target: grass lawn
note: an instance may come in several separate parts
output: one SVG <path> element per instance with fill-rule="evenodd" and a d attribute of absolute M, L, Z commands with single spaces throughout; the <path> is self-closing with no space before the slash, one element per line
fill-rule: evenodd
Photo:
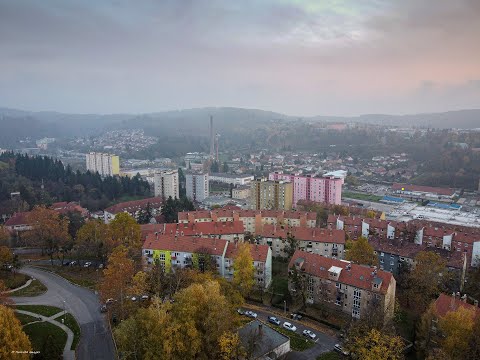
<path fill-rule="evenodd" d="M 30 339 L 34 351 L 42 351 L 43 346 L 47 337 L 52 334 L 53 340 L 57 347 L 59 351 L 59 357 L 62 354 L 67 340 L 67 334 L 60 328 L 50 323 L 46 322 L 40 322 L 24 326 L 23 329 L 27 335 Z"/>
<path fill-rule="evenodd" d="M 55 273 L 63 277 L 69 281 L 80 286 L 92 289 L 96 287 L 98 280 L 102 277 L 102 272 L 103 271 L 91 268 L 86 268 L 75 266 L 59 266 L 43 265 L 38 267 Z"/>
<path fill-rule="evenodd" d="M 56 307 L 44 305 L 17 305 L 15 308 L 19 310 L 29 311 L 30 312 L 39 314 L 48 317 L 50 317 L 64 310 L 61 309 Z"/>
<path fill-rule="evenodd" d="M 23 314 L 16 312 L 15 311 L 15 316 L 19 319 L 22 325 L 24 325 L 34 321 L 38 321 L 38 318 L 30 316 L 30 315 Z"/>
<path fill-rule="evenodd" d="M 25 288 L 19 290 L 15 292 L 11 293 L 11 296 L 19 297 L 23 296 L 21 297 L 27 296 L 25 297 L 37 296 L 47 291 L 47 287 L 40 282 L 40 281 L 36 279 L 32 281 L 30 285 Z"/>
<path fill-rule="evenodd" d="M 0 270 L 0 279 L 4 282 L 7 289 L 14 289 L 23 285 L 30 279 L 30 277 L 24 274 L 19 273 L 15 273 L 8 271 Z"/>
<path fill-rule="evenodd" d="M 71 348 L 71 350 L 75 350 L 77 346 L 80 339 L 81 333 L 80 327 L 79 326 L 73 315 L 72 316 L 69 312 L 65 317 L 65 325 L 70 328 L 74 334 L 74 339 Z M 61 322 L 62 317 L 58 318 L 57 321 Z"/>
<path fill-rule="evenodd" d="M 384 197 L 380 196 L 371 194 L 357 193 L 345 191 L 343 191 L 342 194 L 342 198 L 348 198 L 362 200 L 369 201 L 378 202 Z"/>
<path fill-rule="evenodd" d="M 334 351 L 330 351 L 330 352 L 325 353 L 317 357 L 316 360 L 342 360 L 342 357 L 338 353 Z"/>
<path fill-rule="evenodd" d="M 285 329 L 279 326 L 272 325 L 268 324 L 268 326 L 269 326 L 281 333 L 289 337 L 290 339 L 290 345 L 292 350 L 297 351 L 303 351 L 309 349 L 315 345 L 315 343 L 307 339 L 307 338 L 300 334 Z"/>

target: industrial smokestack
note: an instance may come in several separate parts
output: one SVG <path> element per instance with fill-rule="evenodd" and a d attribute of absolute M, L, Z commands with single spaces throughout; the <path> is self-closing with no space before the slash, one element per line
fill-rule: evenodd
<path fill-rule="evenodd" d="M 213 117 L 211 114 L 210 116 L 210 154 L 211 158 L 214 158 L 214 150 L 215 152 L 214 145 L 215 140 L 214 135 L 213 121 Z"/>

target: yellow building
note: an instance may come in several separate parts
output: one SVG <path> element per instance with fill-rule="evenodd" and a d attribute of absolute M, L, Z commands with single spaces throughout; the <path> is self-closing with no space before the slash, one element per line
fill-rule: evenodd
<path fill-rule="evenodd" d="M 111 162 L 112 174 L 115 175 L 119 175 L 120 171 L 120 167 L 119 156 L 115 155 L 114 154 L 111 158 Z"/>
<path fill-rule="evenodd" d="M 288 182 L 280 181 L 272 181 L 264 179 L 257 179 L 252 182 L 251 188 L 250 207 L 255 210 L 291 210 L 293 201 L 293 184 Z"/>

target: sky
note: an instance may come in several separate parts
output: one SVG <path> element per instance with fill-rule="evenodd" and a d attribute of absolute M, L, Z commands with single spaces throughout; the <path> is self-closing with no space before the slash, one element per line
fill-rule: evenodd
<path fill-rule="evenodd" d="M 141 113 L 200 107 L 225 106 L 264 109 L 298 116 L 321 115 L 354 115 L 374 113 L 398 114 L 442 111 L 480 107 L 480 0 L 474 0 L 128 0 L 0 0 L 0 106 L 31 110 L 51 110 L 74 113 Z"/>

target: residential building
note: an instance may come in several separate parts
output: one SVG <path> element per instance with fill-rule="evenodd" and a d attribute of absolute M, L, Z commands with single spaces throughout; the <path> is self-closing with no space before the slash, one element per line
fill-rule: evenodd
<path fill-rule="evenodd" d="M 168 170 L 164 171 L 158 172 L 154 174 L 154 189 L 155 197 L 159 197 L 164 199 L 173 198 L 171 199 L 179 198 L 179 181 L 178 170 Z"/>
<path fill-rule="evenodd" d="M 261 360 L 280 359 L 290 352 L 290 338 L 258 320 L 254 320 L 241 327 L 238 331 L 239 337 L 246 354 L 246 358 L 253 360 Z"/>
<path fill-rule="evenodd" d="M 83 216 L 81 217 L 85 217 L 89 216 L 89 211 L 78 204 L 74 202 L 56 202 L 58 203 L 53 203 L 51 206 L 52 209 L 63 215 L 65 215 L 72 212 L 77 212 L 79 213 Z"/>
<path fill-rule="evenodd" d="M 28 216 L 29 212 L 17 212 L 19 213 L 14 213 L 12 217 L 11 217 L 7 220 L 6 221 L 4 225 L 5 229 L 11 232 L 11 233 L 25 231 L 33 229 L 29 222 Z"/>
<path fill-rule="evenodd" d="M 148 233 L 143 246 L 142 253 L 147 266 L 158 260 L 167 273 L 179 268 L 196 268 L 202 270 L 207 266 L 215 266 L 221 276 L 231 280 L 233 273 L 233 266 L 238 242 L 230 242 L 224 239 L 205 237 L 186 236 L 170 234 L 157 233 Z M 272 270 L 272 256 L 270 248 L 267 246 L 249 244 L 255 269 L 255 282 L 261 287 L 266 288 L 271 284 Z M 211 261 L 211 264 L 207 264 L 206 261 Z"/>
<path fill-rule="evenodd" d="M 161 234 L 199 237 L 206 237 L 224 239 L 230 242 L 239 241 L 244 241 L 244 229 L 242 221 L 230 221 L 228 222 L 213 222 L 171 223 L 157 224 L 153 232 L 157 232 Z M 140 226 L 148 228 L 149 224 Z"/>
<path fill-rule="evenodd" d="M 125 202 L 116 204 L 104 210 L 104 219 L 105 223 L 108 223 L 115 218 L 116 215 L 120 213 L 125 212 L 129 214 L 136 219 L 137 219 L 141 211 L 147 208 L 149 205 L 153 216 L 160 214 L 162 209 L 163 199 L 158 197 L 150 198 Z"/>
<path fill-rule="evenodd" d="M 293 207 L 297 206 L 298 201 L 303 200 L 340 205 L 342 192 L 343 179 L 334 176 L 322 177 L 302 176 L 294 174 L 284 174 L 280 172 L 274 172 L 269 174 L 269 180 L 277 181 L 278 180 L 287 181 L 293 184 Z"/>
<path fill-rule="evenodd" d="M 208 173 L 186 173 L 186 195 L 189 200 L 196 202 L 201 202 L 209 196 L 209 177 Z"/>
<path fill-rule="evenodd" d="M 239 185 L 249 185 L 254 179 L 254 175 L 241 175 L 222 173 L 211 173 L 209 176 L 209 180 L 228 184 Z"/>
<path fill-rule="evenodd" d="M 86 154 L 86 165 L 87 171 L 94 172 L 92 173 L 98 172 L 102 176 L 109 176 L 118 175 L 120 170 L 119 163 L 119 156 L 105 153 L 89 152 L 91 153 Z"/>
<path fill-rule="evenodd" d="M 178 212 L 178 223 L 185 223 L 219 222 L 242 221 L 244 228 L 244 232 L 255 234 L 262 230 L 262 226 L 266 224 L 282 226 L 295 227 L 299 226 L 312 228 L 316 226 L 316 212 L 294 211 L 270 210 L 243 210 L 236 208 L 222 208 L 217 210 L 207 211 Z"/>
<path fill-rule="evenodd" d="M 296 271 L 303 275 L 305 280 L 305 289 L 297 289 L 290 278 L 288 288 L 292 291 L 305 291 L 307 303 L 323 303 L 355 318 L 360 318 L 368 314 L 371 309 L 379 307 L 383 309 L 387 318 L 393 317 L 394 311 L 396 281 L 391 273 L 370 267 L 354 264 L 344 260 L 339 260 L 303 251 L 297 250 L 289 263 L 289 273 Z"/>
<path fill-rule="evenodd" d="M 473 316 L 480 316 L 480 309 L 478 306 L 478 300 L 474 300 L 474 304 L 467 303 L 467 296 L 462 297 L 458 294 L 447 295 L 443 293 L 441 293 L 434 303 L 436 315 L 441 318 L 448 314 L 449 312 L 458 310 L 459 308 L 463 308 L 472 311 Z"/>
<path fill-rule="evenodd" d="M 251 188 L 250 207 L 255 210 L 292 210 L 293 192 L 293 184 L 285 181 L 274 181 L 262 179 L 255 179 L 252 183 Z"/>
<path fill-rule="evenodd" d="M 261 244 L 271 246 L 273 256 L 287 257 L 286 248 L 290 246 L 287 240 L 289 237 L 294 238 L 297 243 L 296 250 L 302 250 L 311 253 L 319 254 L 328 257 L 343 259 L 345 254 L 344 249 L 346 240 L 344 230 L 332 230 L 321 228 L 295 227 L 289 227 L 265 224 L 260 231 L 256 231 L 256 239 Z"/>
<path fill-rule="evenodd" d="M 245 185 L 243 186 L 238 186 L 232 189 L 232 198 L 235 199 L 244 200 L 249 198 L 250 196 L 250 186 Z"/>

